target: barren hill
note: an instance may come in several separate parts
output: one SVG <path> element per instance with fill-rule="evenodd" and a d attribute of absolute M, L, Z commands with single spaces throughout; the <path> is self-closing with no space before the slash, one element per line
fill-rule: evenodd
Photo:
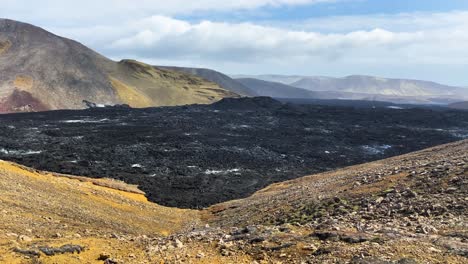
<path fill-rule="evenodd" d="M 188 74 L 150 66 L 136 61 L 126 60 L 115 62 L 97 53 L 75 41 L 57 36 L 40 28 L 28 24 L 0 18 L 0 113 L 11 112 L 38 111 L 60 109 L 79 109 L 85 107 L 81 101 L 85 100 L 100 104 L 128 104 L 133 107 L 141 107 L 175 105 L 198 103 L 211 103 L 225 97 L 232 97 L 237 95 L 201 78 Z"/>
<path fill-rule="evenodd" d="M 36 171 L 8 162 L 0 161 L 0 263 L 26 263 L 23 256 L 30 257 L 40 254 L 45 255 L 46 250 L 41 250 L 37 247 L 53 247 L 57 250 L 64 245 L 71 245 L 80 246 L 84 251 L 78 256 L 58 256 L 44 263 L 81 263 L 85 260 L 89 263 L 104 263 L 97 260 L 101 252 L 122 256 L 128 258 L 128 254 L 142 250 L 137 243 L 131 243 L 118 239 L 119 234 L 134 237 L 143 235 L 152 237 L 166 235 L 180 231 L 198 222 L 198 213 L 193 211 L 162 207 L 147 201 L 144 195 L 133 186 L 129 186 L 123 183 L 111 180 L 94 180 L 76 177 L 67 177 L 49 173 Z M 138 255 L 133 261 L 139 263 L 144 260 L 144 255 Z M 29 246 L 36 247 L 31 250 Z"/>
<path fill-rule="evenodd" d="M 97 180 L 38 172 L 8 162 L 0 162 L 0 263 L 158 263 L 162 262 L 223 263 L 354 263 L 466 263 L 468 254 L 467 233 L 467 211 L 468 141 L 464 140 L 401 156 L 324 173 L 272 185 L 248 198 L 219 204 L 202 211 L 173 209 L 149 203 L 131 186 L 108 180 Z"/>

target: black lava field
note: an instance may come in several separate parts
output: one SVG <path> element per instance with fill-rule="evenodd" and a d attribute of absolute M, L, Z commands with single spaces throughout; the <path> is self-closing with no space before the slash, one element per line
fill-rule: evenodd
<path fill-rule="evenodd" d="M 200 105 L 141 109 L 109 108 L 20 114 L 0 115 L 0 159 L 13 161 L 37 169 L 82 176 L 115 178 L 133 184 L 138 184 L 150 200 L 163 205 L 187 208 L 200 208 L 224 201 L 245 197 L 272 183 L 316 173 L 402 154 L 468 137 L 468 112 L 449 110 L 368 108 L 308 105 L 285 105 L 268 98 L 227 99 L 209 106 Z"/>

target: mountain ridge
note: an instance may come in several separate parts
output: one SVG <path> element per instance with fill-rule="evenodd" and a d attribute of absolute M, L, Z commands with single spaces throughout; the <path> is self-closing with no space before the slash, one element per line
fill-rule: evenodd
<path fill-rule="evenodd" d="M 293 86 L 313 90 L 329 90 L 377 94 L 403 96 L 415 96 L 454 95 L 463 88 L 444 85 L 435 82 L 409 79 L 403 79 L 385 78 L 363 75 L 351 75 L 346 77 L 338 78 L 312 77 L 306 77 L 298 81 L 291 84 Z M 450 91 L 441 91 L 445 89 Z M 436 92 L 440 94 L 435 94 Z"/>
<path fill-rule="evenodd" d="M 257 94 L 263 96 L 267 96 L 277 98 L 316 98 L 318 95 L 318 93 L 300 88 L 293 87 L 285 84 L 266 81 L 256 79 L 252 78 L 244 78 L 242 79 L 235 79 L 239 82 L 253 91 Z"/>
<path fill-rule="evenodd" d="M 252 75 L 249 79 L 258 79 L 263 81 L 280 83 L 292 87 L 304 89 L 316 92 L 332 92 L 337 93 L 331 97 L 326 99 L 343 99 L 388 101 L 396 103 L 435 104 L 447 104 L 460 101 L 460 98 L 468 98 L 468 89 L 453 86 L 443 85 L 435 82 L 406 79 L 397 79 L 385 78 L 363 75 L 352 75 L 340 78 L 319 76 L 257 75 L 259 76 Z"/>
<path fill-rule="evenodd" d="M 0 96 L 0 108 L 4 112 L 11 112 L 34 111 L 64 109 L 84 109 L 83 100 L 89 101 L 98 104 L 128 104 L 133 107 L 141 107 L 192 104 L 197 103 L 211 103 L 226 97 L 237 97 L 237 94 L 226 90 L 213 83 L 192 75 L 153 67 L 143 63 L 132 60 L 113 61 L 88 48 L 79 42 L 61 37 L 33 25 L 6 19 L 0 19 Z M 32 100 L 31 105 L 23 100 L 15 101 L 8 97 L 16 90 L 21 91 L 23 98 Z M 41 107 L 33 107 L 40 101 Z"/>

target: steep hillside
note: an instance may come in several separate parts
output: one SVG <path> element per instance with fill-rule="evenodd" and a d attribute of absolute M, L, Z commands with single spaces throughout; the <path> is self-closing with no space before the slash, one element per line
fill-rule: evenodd
<path fill-rule="evenodd" d="M 196 225 L 199 221 L 199 212 L 167 208 L 148 202 L 142 193 L 136 187 L 112 180 L 93 180 L 84 178 L 39 172 L 8 162 L 0 161 L 0 263 L 105 263 L 97 260 L 104 251 L 118 259 L 139 263 L 146 259 L 143 253 L 145 249 L 144 244 L 129 241 L 134 238 L 164 236 Z M 30 258 L 34 256 L 52 254 L 54 250 L 71 251 L 64 255 L 59 252 L 42 262 L 28 262 L 24 257 Z M 82 251 L 78 256 L 74 252 Z"/>
<path fill-rule="evenodd" d="M 460 102 L 454 103 L 449 105 L 449 108 L 455 109 L 468 110 L 468 101 L 464 101 L 466 102 Z"/>
<path fill-rule="evenodd" d="M 355 166 L 271 185 L 248 198 L 215 205 L 202 211 L 184 210 L 163 207 L 147 202 L 135 187 L 104 179 L 98 180 L 36 171 L 11 163 L 0 161 L 0 263 L 41 263 L 45 264 L 92 263 L 282 263 L 347 263 L 358 264 L 467 263 L 468 251 L 467 237 L 468 153 L 468 141 L 461 141 L 389 159 Z"/>
<path fill-rule="evenodd" d="M 233 244 L 228 246 L 228 250 L 236 252 L 239 247 L 260 259 L 280 259 L 286 263 L 424 263 L 466 263 L 468 255 L 467 231 L 468 199 L 468 141 L 462 141 L 406 155 L 311 176 L 272 185 L 246 199 L 233 201 L 213 206 L 207 211 L 206 219 L 216 226 L 231 227 L 247 227 L 230 233 Z M 262 255 L 262 250 L 268 252 Z"/>
<path fill-rule="evenodd" d="M 192 74 L 200 77 L 206 80 L 213 82 L 217 84 L 221 87 L 225 89 L 244 96 L 256 96 L 257 94 L 249 88 L 239 82 L 220 72 L 209 69 L 197 68 L 178 67 L 158 66 L 160 68 L 182 72 Z"/>
<path fill-rule="evenodd" d="M 57 36 L 40 28 L 28 24 L 0 18 L 0 113 L 11 112 L 37 111 L 59 109 L 79 109 L 85 107 L 81 101 L 85 100 L 100 104 L 128 104 L 134 107 L 142 107 L 168 105 L 179 105 L 195 103 L 210 103 L 225 97 L 238 96 L 212 83 L 191 75 L 153 67 L 136 61 L 126 60 L 117 63 L 108 59 L 77 42 Z"/>

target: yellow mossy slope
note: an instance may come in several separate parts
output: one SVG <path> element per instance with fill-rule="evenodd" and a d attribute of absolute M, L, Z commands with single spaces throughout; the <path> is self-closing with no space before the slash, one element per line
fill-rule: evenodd
<path fill-rule="evenodd" d="M 208 104 L 213 103 L 227 97 L 239 97 L 239 95 L 224 89 L 216 84 L 190 74 L 159 68 L 133 60 L 123 60 L 116 64 L 105 64 L 112 85 L 122 102 L 134 107 L 163 106 L 169 106 L 193 104 Z"/>
<path fill-rule="evenodd" d="M 50 246 L 59 247 L 66 244 L 73 244 L 85 247 L 85 251 L 80 254 L 67 254 L 50 257 L 41 256 L 41 263 L 103 263 L 97 260 L 102 252 L 107 252 L 115 258 L 124 260 L 128 259 L 127 263 L 139 263 L 145 258 L 143 245 L 131 241 L 133 237 L 158 237 L 168 235 L 182 230 L 187 227 L 195 225 L 200 221 L 198 211 L 186 210 L 164 207 L 148 202 L 144 195 L 96 185 L 103 182 L 95 183 L 63 177 L 58 177 L 48 173 L 37 172 L 12 163 L 0 161 L 0 263 L 24 263 L 26 256 L 14 252 L 15 249 L 29 249 L 36 246 Z M 113 186 L 111 181 L 108 185 Z"/>
<path fill-rule="evenodd" d="M 1 54 L 7 51 L 11 46 L 11 42 L 7 40 L 8 41 L 0 41 L 0 54 Z"/>
<path fill-rule="evenodd" d="M 111 77 L 110 79 L 112 84 L 120 99 L 123 103 L 127 104 L 132 107 L 137 108 L 151 107 L 152 105 L 152 100 L 142 93 L 137 90 L 136 88 L 126 85 L 120 81 L 116 79 Z"/>

